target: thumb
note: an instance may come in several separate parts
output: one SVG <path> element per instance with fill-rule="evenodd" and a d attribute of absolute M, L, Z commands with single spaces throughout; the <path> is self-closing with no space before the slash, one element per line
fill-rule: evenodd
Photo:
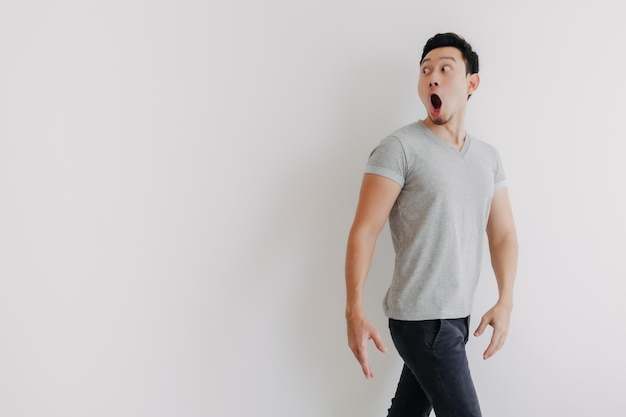
<path fill-rule="evenodd" d="M 480 323 L 478 327 L 474 333 L 474 336 L 478 336 L 482 335 L 489 323 L 489 320 L 484 316 L 483 316 Z"/>

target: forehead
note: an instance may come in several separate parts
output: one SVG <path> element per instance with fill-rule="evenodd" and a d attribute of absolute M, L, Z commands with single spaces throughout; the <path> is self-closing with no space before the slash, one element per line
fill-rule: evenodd
<path fill-rule="evenodd" d="M 447 46 L 433 49 L 426 55 L 422 61 L 422 63 L 426 62 L 430 62 L 437 61 L 445 59 L 453 59 L 457 62 L 463 62 L 463 57 L 461 51 L 455 47 Z"/>

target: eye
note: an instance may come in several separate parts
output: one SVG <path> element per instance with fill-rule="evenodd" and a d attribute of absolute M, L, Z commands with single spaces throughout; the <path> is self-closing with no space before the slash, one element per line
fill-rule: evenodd
<path fill-rule="evenodd" d="M 451 70 L 452 68 L 451 66 L 447 65 L 446 65 L 442 67 L 442 72 L 447 72 Z"/>
<path fill-rule="evenodd" d="M 423 68 L 422 71 L 423 74 L 427 74 L 430 73 L 430 68 Z"/>

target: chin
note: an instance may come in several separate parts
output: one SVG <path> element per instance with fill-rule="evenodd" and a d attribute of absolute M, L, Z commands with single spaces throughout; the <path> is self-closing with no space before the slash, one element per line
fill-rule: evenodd
<path fill-rule="evenodd" d="M 440 117 L 438 118 L 432 118 L 431 116 L 430 120 L 436 125 L 440 125 L 439 126 L 447 124 L 450 119 L 445 119 Z"/>

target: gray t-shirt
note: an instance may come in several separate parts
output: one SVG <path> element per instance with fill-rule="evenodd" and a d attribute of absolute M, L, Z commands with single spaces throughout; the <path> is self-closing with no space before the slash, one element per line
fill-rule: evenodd
<path fill-rule="evenodd" d="M 381 141 L 371 154 L 365 172 L 385 176 L 401 185 L 402 189 L 390 213 L 389 222 L 396 257 L 393 278 L 384 300 L 384 311 L 388 317 L 399 320 L 419 320 L 461 318 L 471 314 L 474 295 L 480 274 L 483 245 L 492 196 L 495 190 L 505 186 L 505 177 L 500 158 L 494 147 L 468 135 L 460 152 L 438 137 L 419 120 L 396 131 Z"/>

